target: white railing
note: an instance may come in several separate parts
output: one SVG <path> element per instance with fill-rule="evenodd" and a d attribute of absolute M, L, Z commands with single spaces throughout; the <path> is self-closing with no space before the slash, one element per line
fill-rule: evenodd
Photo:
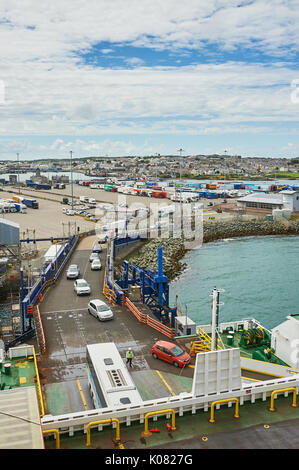
<path fill-rule="evenodd" d="M 34 352 L 34 347 L 30 345 L 22 345 L 24 346 L 11 347 L 8 351 L 9 358 L 11 359 L 19 357 L 25 357 L 32 356 Z"/>
<path fill-rule="evenodd" d="M 253 403 L 258 399 L 266 400 L 271 394 L 273 390 L 289 387 L 296 387 L 296 392 L 298 395 L 299 387 L 299 373 L 291 377 L 276 379 L 260 382 L 253 382 L 250 384 L 243 384 L 242 388 L 228 392 L 223 392 L 199 396 L 194 396 L 190 393 L 185 392 L 175 396 L 152 400 L 145 401 L 141 404 L 128 406 L 119 406 L 112 408 L 97 409 L 86 411 L 55 416 L 47 415 L 41 418 L 43 430 L 58 429 L 60 433 L 68 433 L 71 437 L 75 431 L 83 430 L 85 434 L 88 423 L 99 420 L 117 418 L 120 422 L 130 426 L 132 421 L 144 422 L 144 418 L 146 413 L 154 411 L 160 411 L 171 408 L 181 417 L 186 411 L 194 414 L 201 409 L 207 412 L 212 402 L 216 400 L 236 397 L 240 399 L 240 406 L 246 401 Z"/>

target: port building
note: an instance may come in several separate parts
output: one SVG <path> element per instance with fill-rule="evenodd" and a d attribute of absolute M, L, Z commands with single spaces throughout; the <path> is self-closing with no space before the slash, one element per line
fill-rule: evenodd
<path fill-rule="evenodd" d="M 277 209 L 284 210 L 288 210 L 292 212 L 299 212 L 299 191 L 291 190 L 284 190 L 277 194 L 257 193 L 253 193 L 237 199 L 237 203 L 238 207 L 243 208 L 251 208 L 262 209 L 271 211 Z"/>

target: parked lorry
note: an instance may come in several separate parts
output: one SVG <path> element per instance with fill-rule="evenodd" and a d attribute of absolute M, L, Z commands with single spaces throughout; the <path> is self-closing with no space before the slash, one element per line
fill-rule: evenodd
<path fill-rule="evenodd" d="M 34 199 L 26 199 L 24 198 L 22 202 L 28 207 L 30 207 L 34 209 L 38 209 L 39 207 L 39 206 L 38 202 Z"/>

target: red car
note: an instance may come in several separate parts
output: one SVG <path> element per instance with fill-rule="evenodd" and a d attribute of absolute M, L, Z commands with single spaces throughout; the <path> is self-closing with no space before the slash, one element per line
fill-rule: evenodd
<path fill-rule="evenodd" d="M 157 341 L 152 347 L 151 353 L 152 353 L 153 358 L 163 360 L 172 364 L 177 367 L 185 367 L 190 363 L 191 359 L 190 355 L 181 348 L 175 344 L 170 342 L 164 341 Z"/>

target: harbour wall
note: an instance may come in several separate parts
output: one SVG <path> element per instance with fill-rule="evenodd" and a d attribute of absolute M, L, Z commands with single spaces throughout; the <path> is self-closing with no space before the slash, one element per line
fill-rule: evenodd
<path fill-rule="evenodd" d="M 281 221 L 236 220 L 224 222 L 210 222 L 204 223 L 203 230 L 203 242 L 207 243 L 230 238 L 254 236 L 285 235 L 299 235 L 299 221 L 291 221 L 283 220 Z M 158 246 L 162 246 L 163 250 L 163 262 L 164 272 L 170 281 L 177 277 L 188 265 L 181 260 L 189 250 L 181 239 L 173 238 L 155 238 L 137 247 L 127 258 L 129 262 L 139 265 L 146 268 L 157 270 L 157 250 Z"/>

